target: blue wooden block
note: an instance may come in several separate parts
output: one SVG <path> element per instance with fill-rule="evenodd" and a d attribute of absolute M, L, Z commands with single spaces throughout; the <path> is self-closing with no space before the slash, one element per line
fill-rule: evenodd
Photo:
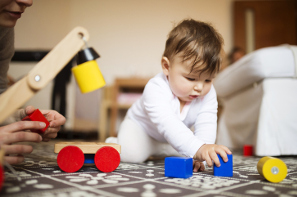
<path fill-rule="evenodd" d="M 228 156 L 228 162 L 224 162 L 221 156 L 218 153 L 218 157 L 220 161 L 221 166 L 220 167 L 216 167 L 214 163 L 213 168 L 214 176 L 220 176 L 229 177 L 233 177 L 233 155 L 231 154 L 226 156 Z"/>
<path fill-rule="evenodd" d="M 178 157 L 166 157 L 165 160 L 165 175 L 166 177 L 183 178 L 188 178 L 192 176 L 193 174 L 193 160 L 192 158 Z"/>

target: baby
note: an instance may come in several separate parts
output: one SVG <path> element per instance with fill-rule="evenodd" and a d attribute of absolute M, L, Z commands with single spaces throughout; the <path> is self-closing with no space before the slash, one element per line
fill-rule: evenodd
<path fill-rule="evenodd" d="M 116 142 L 122 146 L 121 160 L 125 162 L 132 162 L 136 163 L 143 162 L 151 156 L 184 156 L 194 158 L 193 171 L 195 172 L 205 170 L 204 161 L 211 167 L 213 162 L 220 167 L 220 163 L 217 154 L 220 154 L 224 161 L 228 161 L 227 154 L 232 154 L 230 150 L 224 146 L 215 144 L 217 124 L 217 108 L 218 106 L 216 92 L 212 84 L 215 76 L 220 69 L 223 40 L 220 34 L 210 25 L 206 23 L 190 19 L 180 22 L 169 34 L 161 61 L 162 68 L 163 72 L 158 74 L 149 81 L 145 87 L 142 97 L 132 105 L 127 114 L 119 129 L 118 138 L 108 138 L 105 142 Z"/>

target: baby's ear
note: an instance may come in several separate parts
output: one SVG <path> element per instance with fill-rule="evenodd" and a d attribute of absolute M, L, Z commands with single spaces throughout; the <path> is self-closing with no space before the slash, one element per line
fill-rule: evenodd
<path fill-rule="evenodd" d="M 165 74 L 167 77 L 169 73 L 170 63 L 170 62 L 168 58 L 163 56 L 161 60 L 162 69 L 164 74 Z"/>

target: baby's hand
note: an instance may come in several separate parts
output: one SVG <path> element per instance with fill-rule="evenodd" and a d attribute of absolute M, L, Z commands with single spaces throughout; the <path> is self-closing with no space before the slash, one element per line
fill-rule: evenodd
<path fill-rule="evenodd" d="M 196 160 L 193 160 L 193 172 L 204 171 L 205 169 L 205 167 L 203 163 L 204 162 L 200 162 Z"/>
<path fill-rule="evenodd" d="M 212 162 L 213 160 L 215 164 L 218 168 L 220 165 L 219 159 L 217 155 L 218 154 L 220 154 L 224 162 L 227 162 L 228 160 L 227 154 L 232 154 L 232 152 L 226 147 L 222 145 L 210 144 L 205 144 L 201 146 L 195 155 L 194 158 L 195 159 L 202 162 L 202 161 L 206 161 L 207 165 L 210 167 L 212 166 Z"/>

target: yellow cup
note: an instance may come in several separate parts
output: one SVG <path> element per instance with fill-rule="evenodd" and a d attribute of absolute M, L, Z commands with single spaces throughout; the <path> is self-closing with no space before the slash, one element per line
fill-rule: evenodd
<path fill-rule="evenodd" d="M 90 61 L 88 61 L 82 64 L 76 66 L 72 68 L 72 71 L 79 87 L 82 93 L 87 93 L 93 91 L 102 87 L 106 84 L 102 74 L 96 61 L 94 60 Z"/>

